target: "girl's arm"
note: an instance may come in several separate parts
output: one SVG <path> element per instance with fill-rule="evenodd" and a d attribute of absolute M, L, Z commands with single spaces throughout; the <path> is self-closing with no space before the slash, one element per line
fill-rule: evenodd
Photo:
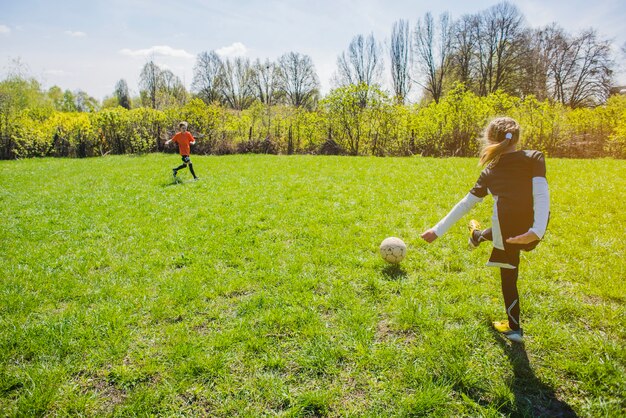
<path fill-rule="evenodd" d="M 533 184 L 534 214 L 534 222 L 532 227 L 528 232 L 534 232 L 540 240 L 544 236 L 547 226 L 550 210 L 550 196 L 547 181 L 545 177 L 533 177 Z"/>
<path fill-rule="evenodd" d="M 542 239 L 545 233 L 547 226 L 550 210 L 550 196 L 547 181 L 545 177 L 535 177 L 532 179 L 533 183 L 533 199 L 534 221 L 533 226 L 524 234 L 514 237 L 508 238 L 506 243 L 517 244 L 527 244 Z"/>
<path fill-rule="evenodd" d="M 421 236 L 424 240 L 430 243 L 447 232 L 456 222 L 473 208 L 475 204 L 484 200 L 480 197 L 478 197 L 471 193 L 469 193 L 455 205 L 449 213 L 432 228 L 424 232 Z"/>

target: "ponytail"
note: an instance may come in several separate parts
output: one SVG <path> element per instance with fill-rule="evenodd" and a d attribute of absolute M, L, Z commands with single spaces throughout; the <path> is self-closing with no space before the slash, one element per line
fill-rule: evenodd
<path fill-rule="evenodd" d="M 489 165 L 495 165 L 504 151 L 519 142 L 519 136 L 520 129 L 519 125 L 514 119 L 507 117 L 500 117 L 491 121 L 485 130 L 482 140 L 483 144 L 480 154 L 480 165 L 484 166 Z"/>

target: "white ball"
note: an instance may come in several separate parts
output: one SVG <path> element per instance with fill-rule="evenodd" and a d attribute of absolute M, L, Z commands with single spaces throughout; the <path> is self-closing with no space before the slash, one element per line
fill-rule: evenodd
<path fill-rule="evenodd" d="M 396 264 L 400 262 L 406 255 L 406 246 L 404 242 L 399 238 L 395 237 L 389 237 L 384 239 L 380 245 L 380 253 L 382 258 L 387 262 L 392 264 Z"/>

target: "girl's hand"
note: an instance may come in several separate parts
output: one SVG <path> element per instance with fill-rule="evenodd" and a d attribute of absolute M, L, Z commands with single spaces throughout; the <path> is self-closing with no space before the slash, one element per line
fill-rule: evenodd
<path fill-rule="evenodd" d="M 524 234 L 513 237 L 506 239 L 506 242 L 510 244 L 527 244 L 539 240 L 539 238 L 534 232 L 530 231 L 529 231 L 525 233 Z"/>
<path fill-rule="evenodd" d="M 425 240 L 426 242 L 431 243 L 437 239 L 438 237 L 435 232 L 431 229 L 428 230 L 421 234 L 421 238 Z"/>

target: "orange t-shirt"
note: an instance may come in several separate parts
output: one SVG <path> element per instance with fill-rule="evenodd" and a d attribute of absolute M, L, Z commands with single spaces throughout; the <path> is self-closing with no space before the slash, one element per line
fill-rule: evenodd
<path fill-rule="evenodd" d="M 177 143 L 179 147 L 179 151 L 180 155 L 190 155 L 190 142 L 191 144 L 195 143 L 195 139 L 189 131 L 179 132 L 172 137 L 173 142 Z"/>

